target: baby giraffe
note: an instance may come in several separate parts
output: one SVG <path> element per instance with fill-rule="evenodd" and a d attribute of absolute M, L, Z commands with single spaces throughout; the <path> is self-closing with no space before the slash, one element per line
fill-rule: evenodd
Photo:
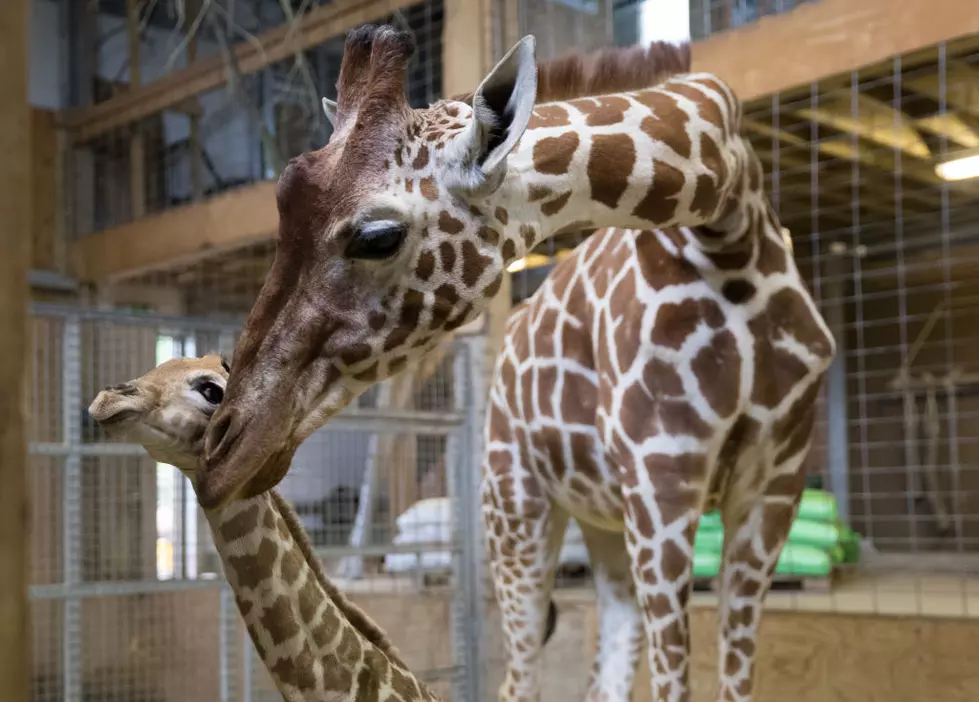
<path fill-rule="evenodd" d="M 436 696 L 410 672 L 382 630 L 361 610 L 354 605 L 327 579 L 293 510 L 273 489 L 205 513 L 239 610 L 257 651 L 284 699 L 290 702 L 409 702 L 437 700 Z M 141 443 L 155 460 L 174 465 L 194 482 L 206 427 L 223 397 L 229 368 L 218 355 L 201 358 L 169 360 L 136 380 L 103 389 L 89 408 L 90 415 L 111 434 Z"/>

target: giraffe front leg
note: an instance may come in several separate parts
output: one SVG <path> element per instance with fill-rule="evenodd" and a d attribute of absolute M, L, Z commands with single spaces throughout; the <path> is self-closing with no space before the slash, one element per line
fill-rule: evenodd
<path fill-rule="evenodd" d="M 541 490 L 536 477 L 520 459 L 520 453 L 515 446 L 491 440 L 484 467 L 482 486 L 482 511 L 487 539 L 489 566 L 502 621 L 507 662 L 506 674 L 499 691 L 499 700 L 509 702 L 537 702 L 541 695 L 541 657 L 555 573 L 567 522 L 567 515 L 554 507 Z"/>
<path fill-rule="evenodd" d="M 685 453 L 675 454 L 655 453 L 630 459 L 621 471 L 627 542 L 638 601 L 641 608 L 646 632 L 652 685 L 652 699 L 658 702 L 689 702 L 691 693 L 688 680 L 689 640 L 687 605 L 692 584 L 693 546 L 695 531 L 702 508 L 707 474 L 707 457 L 701 454 Z"/>
<path fill-rule="evenodd" d="M 757 639 L 764 599 L 770 587 L 777 562 L 787 538 L 798 507 L 805 481 L 803 466 L 806 450 L 765 472 L 771 477 L 759 492 L 739 493 L 735 484 L 727 497 L 722 511 L 725 531 L 724 561 L 721 579 L 721 597 L 719 605 L 719 700 L 730 702 L 751 702 L 753 691 L 755 655 L 757 648 Z"/>
<path fill-rule="evenodd" d="M 629 702 L 642 644 L 642 617 L 636 598 L 629 557 L 623 534 L 601 530 L 582 524 L 581 529 L 588 551 L 594 578 L 597 599 L 598 629 L 598 644 L 586 698 L 590 702 Z"/>

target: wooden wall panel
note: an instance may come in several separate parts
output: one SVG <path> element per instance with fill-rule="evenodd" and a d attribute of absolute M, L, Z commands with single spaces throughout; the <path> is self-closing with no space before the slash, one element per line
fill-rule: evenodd
<path fill-rule="evenodd" d="M 33 239 L 32 268 L 54 270 L 60 268 L 62 261 L 61 219 L 62 213 L 60 200 L 61 154 L 60 137 L 56 122 L 57 116 L 55 112 L 37 109 L 31 109 L 32 195 L 31 199 L 33 216 L 32 223 Z"/>
<path fill-rule="evenodd" d="M 979 646 L 979 620 L 931 619 L 920 617 L 895 617 L 771 611 L 764 613 L 758 645 L 756 702 L 827 702 L 920 702 L 927 699 L 945 702 L 973 702 L 979 689 L 979 673 L 969 652 Z M 713 607 L 694 607 L 691 613 L 692 646 L 691 679 L 693 690 L 692 702 L 712 702 L 716 699 L 717 653 L 716 641 L 717 613 Z M 632 698 L 633 702 L 650 700 L 648 666 L 644 659 L 640 666 Z M 592 637 L 584 642 L 587 657 L 594 644 L 594 610 L 588 610 L 585 629 Z"/>
<path fill-rule="evenodd" d="M 0 4 L 0 107 L 0 269 L 0 431 L 0 652 L 0 688 L 5 701 L 26 702 L 29 693 L 28 678 L 30 652 L 26 587 L 29 563 L 29 515 L 27 451 L 28 397 L 26 391 L 27 362 L 29 350 L 27 312 L 29 289 L 27 277 L 31 261 L 31 186 L 30 111 L 28 101 L 28 36 L 30 3 L 26 0 L 7 0 Z"/>

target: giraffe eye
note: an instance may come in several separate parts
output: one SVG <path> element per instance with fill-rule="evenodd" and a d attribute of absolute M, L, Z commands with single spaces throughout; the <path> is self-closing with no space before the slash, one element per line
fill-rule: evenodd
<path fill-rule="evenodd" d="M 362 225 L 353 235 L 346 248 L 346 256 L 353 259 L 366 260 L 383 260 L 391 257 L 397 253 L 407 233 L 407 227 L 399 222 L 389 221 L 376 221 Z"/>
<path fill-rule="evenodd" d="M 212 382 L 204 382 L 196 388 L 197 390 L 207 402 L 214 405 L 218 405 L 223 399 L 224 392 L 220 386 Z"/>

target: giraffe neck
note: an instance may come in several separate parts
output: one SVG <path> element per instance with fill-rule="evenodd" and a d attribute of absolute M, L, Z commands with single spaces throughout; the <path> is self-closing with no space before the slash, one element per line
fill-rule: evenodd
<path fill-rule="evenodd" d="M 749 218 L 744 208 L 747 188 L 763 198 L 759 164 L 750 147 L 740 135 L 741 106 L 729 88 L 713 75 L 691 74 L 669 80 L 654 88 L 632 92 L 537 105 L 528 128 L 510 158 L 508 172 L 489 203 L 495 212 L 505 211 L 505 239 L 515 243 L 502 252 L 507 263 L 521 256 L 541 242 L 562 232 L 607 227 L 646 229 L 679 226 L 695 228 L 691 235 L 706 249 L 715 250 L 735 244 L 747 233 Z"/>
<path fill-rule="evenodd" d="M 274 491 L 232 503 L 223 509 L 205 512 L 239 610 L 257 651 L 283 697 L 289 702 L 310 702 L 323 699 L 344 700 L 394 701 L 435 700 L 431 692 L 408 670 L 381 630 L 325 577 L 292 510 Z"/>

